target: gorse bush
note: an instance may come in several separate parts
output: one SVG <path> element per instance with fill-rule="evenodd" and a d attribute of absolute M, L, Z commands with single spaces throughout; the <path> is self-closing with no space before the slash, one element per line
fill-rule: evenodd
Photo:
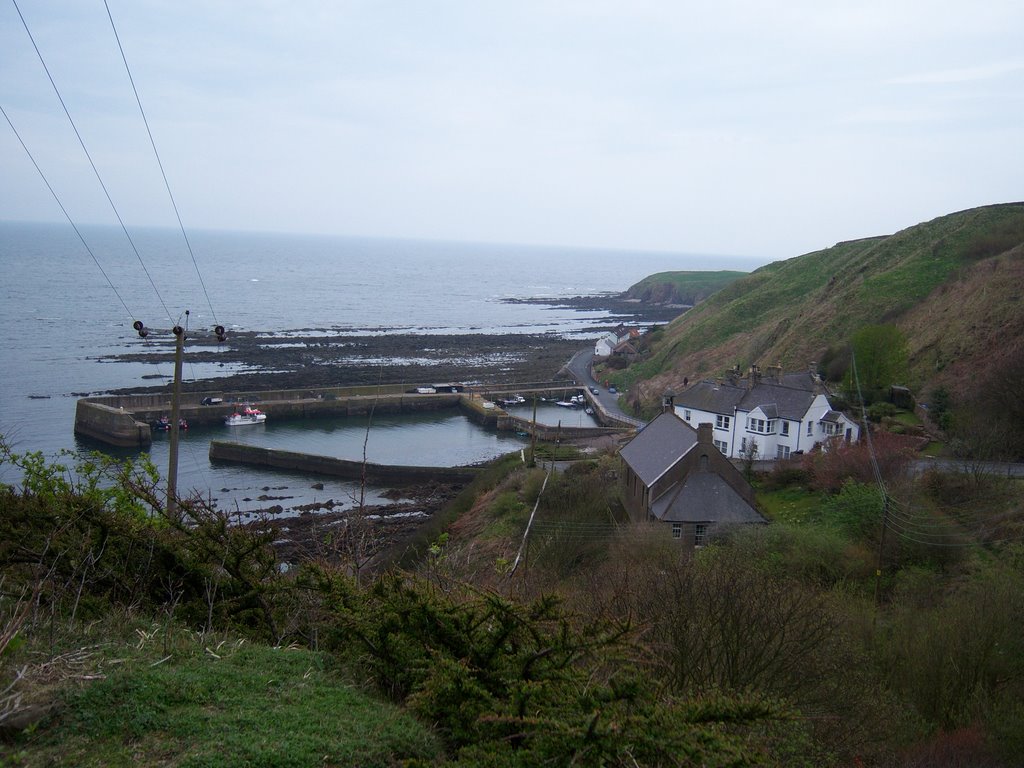
<path fill-rule="evenodd" d="M 744 727 L 781 713 L 779 707 L 756 697 L 712 695 L 690 702 L 662 697 L 634 660 L 632 626 L 602 618 L 586 621 L 565 612 L 558 600 L 549 595 L 525 604 L 464 588 L 441 590 L 427 582 L 401 574 L 388 574 L 365 590 L 337 571 L 311 566 L 302 577 L 305 584 L 320 593 L 333 610 L 329 642 L 333 650 L 354 659 L 391 698 L 405 704 L 423 720 L 436 724 L 455 752 L 455 764 L 515 766 L 552 765 L 750 765 L 760 762 L 757 752 L 743 743 Z M 714 723 L 730 723 L 731 733 L 715 727 Z"/>
<path fill-rule="evenodd" d="M 200 627 L 236 625 L 275 639 L 279 628 L 267 594 L 276 588 L 276 563 L 269 531 L 257 525 L 244 526 L 197 500 L 181 500 L 176 518 L 166 516 L 163 494 L 157 487 L 157 473 L 149 462 L 120 462 L 98 454 L 75 458 L 73 467 L 48 463 L 38 454 L 15 455 L 0 441 L 3 460 L 21 470 L 22 488 L 0 487 L 0 562 L 11 584 L 29 585 L 37 592 L 35 615 L 61 619 L 92 618 L 114 606 L 149 611 L 170 607 L 181 618 Z"/>

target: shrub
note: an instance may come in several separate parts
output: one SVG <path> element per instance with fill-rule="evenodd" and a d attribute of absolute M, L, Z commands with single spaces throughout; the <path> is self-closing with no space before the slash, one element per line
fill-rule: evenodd
<path fill-rule="evenodd" d="M 884 497 L 877 486 L 860 483 L 851 478 L 846 480 L 838 493 L 825 500 L 822 510 L 823 519 L 828 523 L 834 525 L 845 534 L 860 540 L 872 537 L 880 529 L 884 505 Z"/>
<path fill-rule="evenodd" d="M 875 423 L 880 423 L 886 417 L 892 417 L 896 415 L 897 411 L 896 406 L 891 403 L 885 402 L 876 402 L 870 406 L 867 410 L 869 420 Z"/>

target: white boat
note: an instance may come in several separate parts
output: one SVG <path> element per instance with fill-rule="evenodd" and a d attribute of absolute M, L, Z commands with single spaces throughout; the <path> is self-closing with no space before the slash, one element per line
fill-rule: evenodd
<path fill-rule="evenodd" d="M 225 418 L 225 425 L 230 426 L 236 426 L 262 423 L 266 421 L 267 415 L 258 409 L 251 406 L 246 406 L 242 408 L 237 408 L 232 414 Z"/>
<path fill-rule="evenodd" d="M 522 395 L 518 394 L 505 399 L 501 399 L 498 401 L 502 406 L 507 407 L 521 405 L 525 404 L 527 401 Z"/>
<path fill-rule="evenodd" d="M 584 395 L 574 395 L 568 401 L 564 400 L 556 402 L 556 405 L 569 408 L 575 408 L 582 407 L 587 403 Z"/>

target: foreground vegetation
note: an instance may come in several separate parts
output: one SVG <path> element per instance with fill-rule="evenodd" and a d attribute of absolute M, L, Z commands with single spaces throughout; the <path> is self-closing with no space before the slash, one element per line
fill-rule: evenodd
<path fill-rule="evenodd" d="M 614 456 L 582 461 L 561 476 L 505 459 L 457 503 L 445 531 L 406 570 L 371 575 L 348 558 L 341 529 L 322 542 L 321 556 L 281 572 L 265 528 L 241 525 L 193 500 L 182 500 L 180 518 L 167 519 L 148 468 L 93 458 L 71 473 L 33 456 L 4 456 L 24 469 L 23 485 L 0 492 L 0 726 L 6 725 L 2 759 L 9 765 L 109 764 L 260 765 L 744 765 L 1011 766 L 1024 751 L 1024 568 L 1022 492 L 1017 483 L 983 474 L 907 476 L 905 459 L 895 447 L 880 463 L 891 492 L 889 534 L 880 542 L 882 501 L 862 454 L 822 457 L 758 478 L 759 497 L 773 525 L 736 532 L 689 557 L 658 529 L 623 524 Z"/>

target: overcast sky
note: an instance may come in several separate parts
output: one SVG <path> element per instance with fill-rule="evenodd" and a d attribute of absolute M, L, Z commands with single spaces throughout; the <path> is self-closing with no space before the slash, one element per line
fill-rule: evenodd
<path fill-rule="evenodd" d="M 847 239 L 887 233 L 963 208 L 1024 199 L 1024 9 L 1022 0 L 832 1 L 663 0 L 619 2 L 310 0 L 107 0 L 186 227 L 611 247 L 787 258 Z M 177 226 L 102 0 L 17 0 L 39 49 L 126 224 Z M 76 223 L 116 221 L 55 95 L 12 1 L 0 1 L 0 102 Z M 6 121 L 0 117 L 0 220 L 64 221 L 62 215 Z"/>

